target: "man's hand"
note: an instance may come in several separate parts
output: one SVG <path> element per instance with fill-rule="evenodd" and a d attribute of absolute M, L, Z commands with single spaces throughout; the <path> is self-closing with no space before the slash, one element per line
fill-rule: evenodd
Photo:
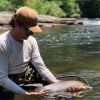
<path fill-rule="evenodd" d="M 26 92 L 26 95 L 42 95 L 48 93 L 48 91 L 41 90 L 41 91 L 28 92 Z"/>

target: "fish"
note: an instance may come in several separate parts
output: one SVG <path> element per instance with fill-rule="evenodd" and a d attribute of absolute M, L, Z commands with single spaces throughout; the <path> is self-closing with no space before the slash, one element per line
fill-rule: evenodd
<path fill-rule="evenodd" d="M 43 91 L 47 91 L 47 92 L 44 97 L 47 98 L 49 98 L 47 97 L 48 95 L 50 99 L 51 98 L 57 98 L 55 99 L 60 98 L 65 99 L 63 98 L 67 98 L 71 97 L 69 98 L 76 97 L 83 97 L 84 95 L 84 91 L 87 90 L 85 91 L 90 90 L 94 89 L 93 88 L 87 84 L 80 81 L 73 80 L 69 80 L 67 81 L 62 81 L 54 83 L 44 86 L 40 85 L 38 89 L 35 90 L 38 91 L 36 90 L 41 91 L 42 90 Z"/>
<path fill-rule="evenodd" d="M 91 89 L 92 89 L 92 87 L 82 82 L 73 80 L 69 80 L 71 81 L 62 81 L 50 84 L 42 87 L 41 89 L 45 91 L 52 92 L 62 91 L 71 92 L 77 92 L 82 90 Z"/>
<path fill-rule="evenodd" d="M 86 81 L 72 80 L 64 80 L 54 83 L 42 86 L 44 85 L 40 83 L 36 84 L 32 84 L 24 85 L 24 87 L 27 87 L 33 90 L 34 91 L 46 91 L 46 94 L 42 95 L 46 98 L 48 98 L 49 95 L 49 98 L 67 98 L 71 97 L 69 98 L 74 97 L 83 97 L 85 93 L 89 92 L 94 89 L 93 88 L 93 87 L 90 86 Z M 19 86 L 23 87 L 23 83 L 22 85 Z M 35 88 L 32 88 L 33 87 Z"/>

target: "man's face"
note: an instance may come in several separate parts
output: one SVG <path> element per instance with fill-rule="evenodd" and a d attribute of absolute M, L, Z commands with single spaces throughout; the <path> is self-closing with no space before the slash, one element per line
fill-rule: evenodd
<path fill-rule="evenodd" d="M 26 39 L 28 39 L 29 36 L 34 34 L 33 33 L 32 31 L 28 29 L 28 26 L 27 28 L 24 24 L 22 27 L 23 34 L 23 38 Z"/>
<path fill-rule="evenodd" d="M 17 19 L 16 22 L 17 22 L 16 26 L 17 25 L 18 34 L 17 35 L 18 39 L 22 41 L 22 40 L 27 39 L 28 39 L 29 36 L 34 34 L 33 33 L 30 29 L 29 31 L 29 27 L 33 27 L 33 25 L 27 25 Z M 36 22 L 34 26 L 38 25 L 37 24 Z"/>
<path fill-rule="evenodd" d="M 24 40 L 28 39 L 29 36 L 34 34 L 33 33 L 32 31 L 28 29 L 29 25 L 27 28 L 24 24 L 23 26 L 20 26 L 19 37 L 19 38 L 23 40 L 26 39 Z"/>

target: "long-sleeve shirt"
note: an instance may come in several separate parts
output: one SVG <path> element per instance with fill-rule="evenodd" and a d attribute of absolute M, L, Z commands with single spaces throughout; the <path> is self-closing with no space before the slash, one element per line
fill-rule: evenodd
<path fill-rule="evenodd" d="M 36 39 L 30 35 L 28 39 L 23 41 L 23 43 L 20 43 L 14 39 L 9 31 L 7 32 L 6 32 L 0 35 L 0 85 L 5 88 L 15 93 L 24 94 L 25 94 L 26 91 L 20 87 L 14 82 L 9 78 L 8 79 L 8 74 L 16 74 L 24 72 L 26 68 L 27 67 L 30 60 L 31 60 L 32 64 L 34 65 L 38 72 L 42 77 L 43 78 L 49 82 L 49 83 L 58 82 L 58 81 L 55 77 L 45 65 L 43 61 L 39 52 L 38 45 Z"/>

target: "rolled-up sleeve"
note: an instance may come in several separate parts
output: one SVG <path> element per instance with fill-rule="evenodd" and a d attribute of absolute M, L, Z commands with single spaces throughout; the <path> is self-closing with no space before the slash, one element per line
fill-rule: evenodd
<path fill-rule="evenodd" d="M 45 65 L 43 60 L 40 54 L 37 42 L 36 40 L 31 40 L 32 44 L 33 42 L 32 49 L 33 49 L 32 56 L 32 60 L 31 61 L 33 65 L 34 65 L 38 72 L 41 76 L 41 77 L 50 83 L 58 82 L 58 80 L 56 78 L 51 72 Z"/>

